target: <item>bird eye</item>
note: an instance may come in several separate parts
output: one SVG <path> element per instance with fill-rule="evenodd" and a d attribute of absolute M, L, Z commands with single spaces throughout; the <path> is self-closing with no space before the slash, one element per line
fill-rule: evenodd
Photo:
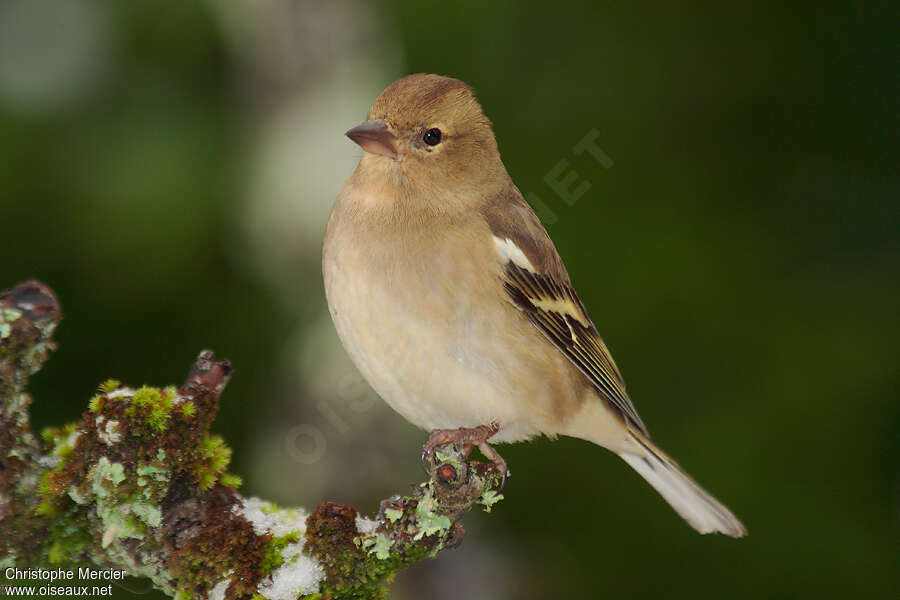
<path fill-rule="evenodd" d="M 426 144 L 430 146 L 434 146 L 440 143 L 442 138 L 442 132 L 437 128 L 431 128 L 425 132 L 423 136 L 423 140 Z"/>

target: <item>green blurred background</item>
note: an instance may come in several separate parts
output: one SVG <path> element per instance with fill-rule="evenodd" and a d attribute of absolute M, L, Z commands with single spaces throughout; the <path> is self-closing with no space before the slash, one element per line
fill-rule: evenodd
<path fill-rule="evenodd" d="M 33 384 L 36 427 L 77 419 L 98 382 L 112 375 L 132 385 L 180 382 L 200 348 L 212 348 L 237 366 L 215 426 L 235 448 L 233 471 L 245 477 L 244 493 L 309 507 L 328 497 L 374 513 L 378 501 L 419 479 L 418 452 L 424 436 L 374 398 L 340 349 L 326 312 L 319 265 L 321 237 L 332 200 L 361 154 L 341 133 L 361 121 L 376 95 L 398 76 L 421 71 L 457 76 L 474 86 L 495 128 L 506 166 L 520 188 L 549 207 L 548 227 L 586 305 L 624 372 L 632 397 L 655 438 L 747 524 L 751 535 L 742 541 L 694 534 L 621 460 L 598 448 L 570 438 L 500 447 L 513 472 L 503 501 L 492 514 L 467 516 L 465 544 L 400 576 L 394 598 L 897 598 L 900 578 L 900 380 L 897 361 L 900 224 L 898 217 L 896 15 L 886 4 L 825 2 L 689 3 L 477 3 L 312 1 L 2 0 L 0 9 L 0 288 L 36 276 L 56 290 L 65 310 L 58 351 Z M 563 160 L 591 189 L 572 206 L 556 195 L 544 178 Z M 614 165 L 607 168 L 572 148 L 592 130 Z M 156 597 L 143 582 L 133 581 L 115 597 Z"/>

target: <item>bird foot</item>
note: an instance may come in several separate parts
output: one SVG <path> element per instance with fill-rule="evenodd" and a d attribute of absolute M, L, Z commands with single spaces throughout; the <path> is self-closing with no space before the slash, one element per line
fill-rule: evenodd
<path fill-rule="evenodd" d="M 504 488 L 508 472 L 507 463 L 492 446 L 488 444 L 487 440 L 499 431 L 499 425 L 496 421 L 488 425 L 483 425 L 471 428 L 445 429 L 438 429 L 432 431 L 424 447 L 422 458 L 423 469 L 428 472 L 428 467 L 433 458 L 436 448 L 449 444 L 454 444 L 461 450 L 463 457 L 467 458 L 474 448 L 478 447 L 484 456 L 491 460 L 495 468 L 502 478 L 500 490 Z"/>

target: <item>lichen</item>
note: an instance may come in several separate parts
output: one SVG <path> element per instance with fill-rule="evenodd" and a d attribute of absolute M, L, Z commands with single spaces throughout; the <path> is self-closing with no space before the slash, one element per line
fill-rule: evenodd
<path fill-rule="evenodd" d="M 429 483 L 424 488 L 424 493 L 418 502 L 415 513 L 418 530 L 413 539 L 418 540 L 427 535 L 429 536 L 448 531 L 452 524 L 450 520 L 447 516 L 435 512 L 436 504 L 433 491 L 433 484 Z"/>
<path fill-rule="evenodd" d="M 505 498 L 502 494 L 493 489 L 486 489 L 484 492 L 478 502 L 483 505 L 484 505 L 484 511 L 490 513 L 494 504 Z"/>
<path fill-rule="evenodd" d="M 390 550 L 393 545 L 393 541 L 382 532 L 378 532 L 374 536 L 367 538 L 363 544 L 363 547 L 367 549 L 370 554 L 374 554 L 375 557 L 381 560 L 387 560 L 390 556 Z"/>
<path fill-rule="evenodd" d="M 21 317 L 21 312 L 17 310 L 8 308 L 0 308 L 0 339 L 11 337 L 12 331 L 13 323 Z"/>
<path fill-rule="evenodd" d="M 119 427 L 119 420 L 106 420 L 104 416 L 99 416 L 95 421 L 98 438 L 100 441 L 107 445 L 113 445 L 122 441 L 122 436 Z"/>

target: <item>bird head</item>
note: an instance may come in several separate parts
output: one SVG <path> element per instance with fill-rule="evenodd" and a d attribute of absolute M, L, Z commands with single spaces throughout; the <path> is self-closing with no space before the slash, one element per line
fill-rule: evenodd
<path fill-rule="evenodd" d="M 469 86 L 456 79 L 430 74 L 414 74 L 393 82 L 374 102 L 366 122 L 346 132 L 347 136 L 366 150 L 359 168 L 377 172 L 395 182 L 406 194 L 436 201 L 449 195 L 458 201 L 473 193 L 481 197 L 494 191 L 508 179 L 500 158 L 491 125 Z"/>

